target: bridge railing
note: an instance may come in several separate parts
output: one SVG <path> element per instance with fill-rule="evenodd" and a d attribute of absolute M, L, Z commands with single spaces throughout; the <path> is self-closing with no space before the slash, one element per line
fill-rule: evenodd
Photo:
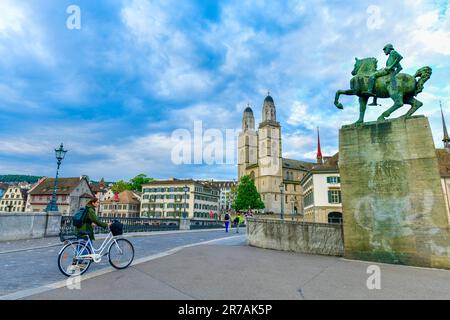
<path fill-rule="evenodd" d="M 166 231 L 179 230 L 180 226 L 180 219 L 160 218 L 126 218 L 104 217 L 100 217 L 100 221 L 107 223 L 112 222 L 112 220 L 117 220 L 123 224 L 123 233 L 136 232 Z M 63 216 L 61 223 L 61 235 L 65 236 L 68 235 L 72 235 L 77 232 L 74 226 L 73 228 L 72 220 L 72 216 Z M 106 230 L 100 227 L 94 227 L 94 233 L 104 233 Z"/>
<path fill-rule="evenodd" d="M 191 219 L 190 222 L 190 228 L 191 230 L 198 229 L 209 229 L 222 228 L 224 227 L 224 223 L 223 221 L 215 220 L 194 219 Z"/>
<path fill-rule="evenodd" d="M 115 219 L 119 221 L 124 225 L 123 233 L 136 232 L 166 231 L 180 230 L 180 218 L 126 218 L 104 217 L 98 218 L 103 222 L 108 223 Z M 188 221 L 189 229 L 193 230 L 200 229 L 205 229 L 224 228 L 224 221 L 202 219 L 191 219 Z M 61 236 L 69 236 L 75 234 L 76 230 L 72 223 L 72 216 L 63 216 L 61 222 Z M 98 227 L 94 227 L 94 233 L 104 233 L 105 229 Z"/>

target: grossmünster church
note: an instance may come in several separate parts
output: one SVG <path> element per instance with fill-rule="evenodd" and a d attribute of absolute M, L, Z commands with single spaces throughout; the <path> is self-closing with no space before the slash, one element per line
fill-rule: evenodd
<path fill-rule="evenodd" d="M 265 211 L 277 214 L 281 212 L 281 206 L 284 205 L 284 213 L 300 213 L 303 207 L 302 198 L 302 189 L 300 182 L 303 177 L 316 163 L 282 158 L 282 143 L 281 126 L 276 117 L 276 107 L 273 99 L 269 94 L 264 101 L 262 109 L 262 119 L 257 129 L 255 125 L 255 118 L 252 110 L 249 106 L 244 111 L 242 123 L 242 130 L 239 134 L 238 143 L 238 178 L 248 175 L 252 177 L 265 205 Z M 283 196 L 283 205 L 281 202 Z"/>

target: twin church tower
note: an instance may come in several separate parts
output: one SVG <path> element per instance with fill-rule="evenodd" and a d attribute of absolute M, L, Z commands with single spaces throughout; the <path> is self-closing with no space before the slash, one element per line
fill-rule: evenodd
<path fill-rule="evenodd" d="M 282 145 L 281 126 L 276 117 L 276 107 L 273 99 L 269 94 L 264 101 L 262 111 L 262 120 L 257 129 L 255 127 L 255 118 L 252 110 L 249 106 L 244 111 L 242 123 L 242 130 L 239 135 L 238 142 L 238 178 L 241 179 L 244 175 L 248 175 L 252 177 L 266 207 L 265 212 L 280 213 L 283 205 L 285 213 L 297 213 L 301 212 L 303 206 L 302 199 L 302 192 L 300 182 L 303 177 L 316 163 L 287 159 L 282 158 Z"/>

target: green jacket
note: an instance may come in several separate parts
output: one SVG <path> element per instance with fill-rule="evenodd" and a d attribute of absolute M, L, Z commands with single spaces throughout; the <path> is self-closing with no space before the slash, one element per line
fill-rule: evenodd
<path fill-rule="evenodd" d="M 107 228 L 108 224 L 101 221 L 100 221 L 95 212 L 95 208 L 92 206 L 87 206 L 88 211 L 87 211 L 84 224 L 79 228 L 77 228 L 77 232 L 78 231 L 88 232 L 89 237 L 91 240 L 95 240 L 94 234 L 94 230 L 92 226 L 92 223 L 94 223 L 98 226 L 105 228 Z"/>

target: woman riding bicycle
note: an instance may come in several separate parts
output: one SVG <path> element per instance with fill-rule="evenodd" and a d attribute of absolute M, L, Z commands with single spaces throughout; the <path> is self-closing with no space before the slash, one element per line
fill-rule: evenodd
<path fill-rule="evenodd" d="M 79 236 L 84 235 L 82 236 L 88 235 L 91 240 L 95 240 L 93 225 L 94 224 L 103 228 L 108 228 L 112 223 L 107 224 L 99 220 L 97 216 L 95 211 L 99 204 L 99 199 L 94 197 L 87 203 L 86 208 L 87 211 L 85 217 L 83 224 L 80 228 L 77 228 L 77 232 Z"/>

